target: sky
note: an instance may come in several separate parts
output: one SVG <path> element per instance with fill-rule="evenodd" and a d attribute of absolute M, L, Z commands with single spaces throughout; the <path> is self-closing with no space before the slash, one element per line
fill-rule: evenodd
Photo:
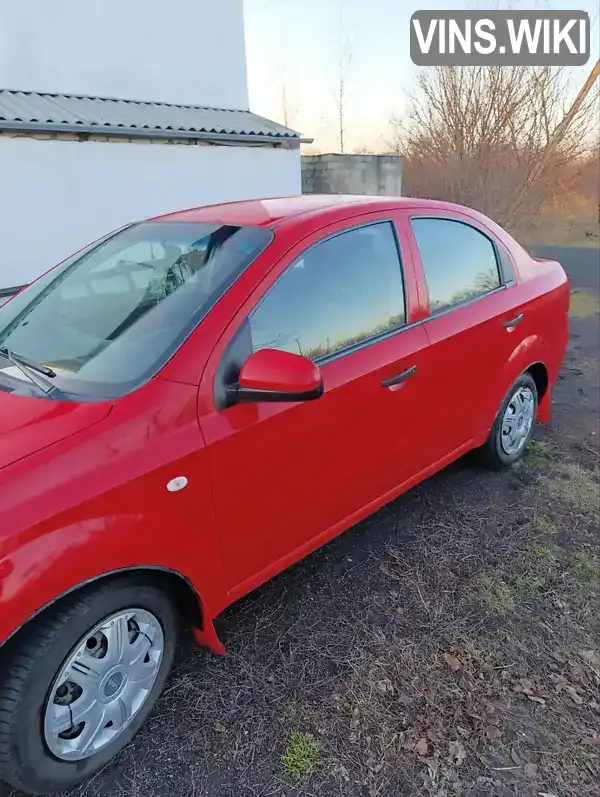
<path fill-rule="evenodd" d="M 411 63 L 409 51 L 409 20 L 414 11 L 421 9 L 486 9 L 511 7 L 517 11 L 540 8 L 586 10 L 592 21 L 592 56 L 587 66 L 573 71 L 574 86 L 577 91 L 598 55 L 599 0 L 563 1 L 559 0 L 501 1 L 465 0 L 458 2 L 438 0 L 266 0 L 244 0 L 250 106 L 254 112 L 283 123 L 287 119 L 289 126 L 314 139 L 313 152 L 339 152 L 338 115 L 336 101 L 340 72 L 340 61 L 344 62 L 345 82 L 346 151 L 351 152 L 365 147 L 372 151 L 385 151 L 393 140 L 392 117 L 401 115 L 417 68 Z"/>

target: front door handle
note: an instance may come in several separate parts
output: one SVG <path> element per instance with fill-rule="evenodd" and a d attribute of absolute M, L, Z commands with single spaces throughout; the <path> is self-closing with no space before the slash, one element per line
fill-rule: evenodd
<path fill-rule="evenodd" d="M 392 387 L 402 383 L 411 377 L 415 374 L 417 369 L 416 366 L 412 366 L 401 373 L 395 376 L 382 380 L 381 386 L 386 387 Z"/>
<path fill-rule="evenodd" d="M 503 327 L 510 330 L 518 325 L 522 320 L 523 322 L 524 317 L 523 312 L 514 318 L 503 323 Z"/>

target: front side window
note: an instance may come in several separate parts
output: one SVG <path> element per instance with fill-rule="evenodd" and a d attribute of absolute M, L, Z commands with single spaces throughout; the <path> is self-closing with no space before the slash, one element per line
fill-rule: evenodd
<path fill-rule="evenodd" d="M 389 221 L 349 230 L 311 247 L 284 272 L 250 317 L 253 347 L 255 351 L 262 348 L 275 348 L 303 355 L 316 360 L 395 328 L 405 323 L 404 291 L 400 260 L 394 232 Z"/>
<path fill-rule="evenodd" d="M 418 248 L 425 275 L 429 296 L 431 313 L 454 306 L 488 292 L 500 286 L 500 279 L 494 246 L 489 238 L 470 225 L 457 221 L 439 218 L 413 218 L 411 224 Z"/>
<path fill-rule="evenodd" d="M 63 394 L 86 397 L 116 397 L 132 390 L 157 371 L 242 272 L 270 243 L 273 233 L 262 228 L 188 222 L 147 222 L 128 227 L 67 261 L 0 308 L 0 348 L 50 368 L 56 373 L 54 383 Z M 0 354 L 0 376 L 8 364 Z"/>

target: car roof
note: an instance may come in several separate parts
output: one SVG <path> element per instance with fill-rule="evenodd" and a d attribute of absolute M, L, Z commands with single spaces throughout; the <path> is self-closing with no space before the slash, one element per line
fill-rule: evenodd
<path fill-rule="evenodd" d="M 218 222 L 226 224 L 273 227 L 283 222 L 300 217 L 317 216 L 324 220 L 337 219 L 358 215 L 362 212 L 375 212 L 379 210 L 388 210 L 404 206 L 431 210 L 436 209 L 458 209 L 459 205 L 433 200 L 412 198 L 350 195 L 300 195 L 298 196 L 245 200 L 234 202 L 210 205 L 184 210 L 152 218 L 151 221 L 204 222 Z"/>

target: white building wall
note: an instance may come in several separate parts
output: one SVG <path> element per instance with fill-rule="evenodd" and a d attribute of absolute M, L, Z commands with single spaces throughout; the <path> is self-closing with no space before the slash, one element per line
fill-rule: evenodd
<path fill-rule="evenodd" d="M 242 0 L 79 0 L 0 0 L 0 87 L 12 89 L 93 95 L 228 108 L 248 109 L 248 101 Z"/>
<path fill-rule="evenodd" d="M 124 223 L 167 212 L 205 204 L 251 198 L 301 194 L 300 151 L 261 147 L 201 146 L 142 143 L 43 141 L 22 137 L 0 137 L 0 288 L 24 284 L 83 246 Z"/>

